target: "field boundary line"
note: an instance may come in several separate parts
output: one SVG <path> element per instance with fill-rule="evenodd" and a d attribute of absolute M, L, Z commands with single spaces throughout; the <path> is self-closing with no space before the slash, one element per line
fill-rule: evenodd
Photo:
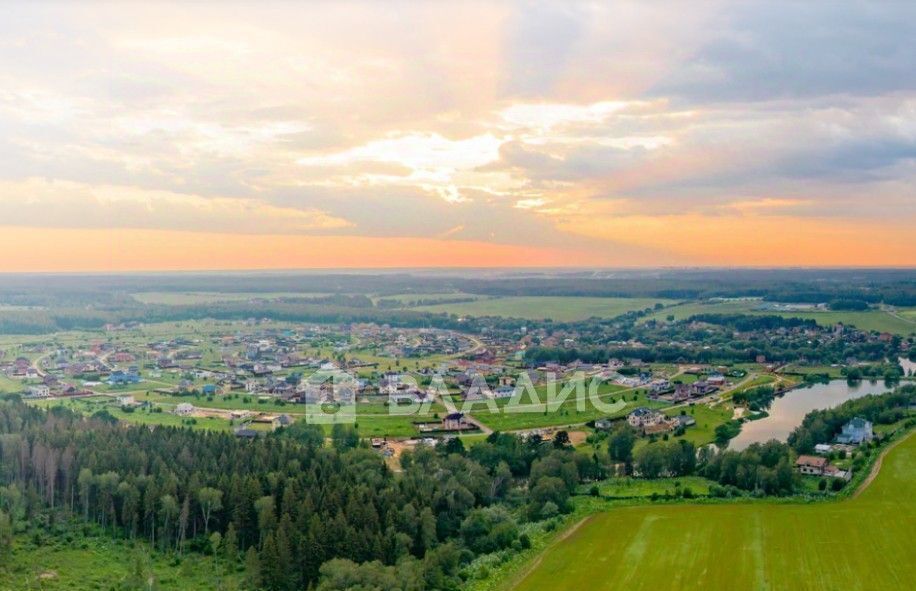
<path fill-rule="evenodd" d="M 852 499 L 857 498 L 864 492 L 877 476 L 880 471 L 885 456 L 898 445 L 912 436 L 914 431 L 911 430 L 888 446 L 881 452 L 872 466 L 870 471 L 867 477 L 850 497 Z"/>
<path fill-rule="evenodd" d="M 581 526 L 594 517 L 594 514 L 582 518 L 576 523 L 551 541 L 544 549 L 540 551 L 535 559 L 530 562 L 512 578 L 512 583 L 508 586 L 502 587 L 503 589 L 510 590 L 517 588 L 519 584 L 525 580 L 529 574 L 539 566 L 545 554 L 555 546 L 572 536 Z"/>

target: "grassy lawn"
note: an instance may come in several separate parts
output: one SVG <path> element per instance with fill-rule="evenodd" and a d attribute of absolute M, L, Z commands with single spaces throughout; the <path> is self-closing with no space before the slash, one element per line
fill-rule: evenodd
<path fill-rule="evenodd" d="M 623 398 L 626 405 L 611 414 L 597 408 L 586 398 L 583 410 L 577 408 L 581 401 L 576 398 L 574 393 L 554 411 L 539 410 L 532 405 L 519 406 L 529 412 L 505 412 L 493 413 L 488 410 L 483 403 L 477 403 L 470 413 L 493 430 L 506 431 L 578 424 L 609 416 L 614 417 L 623 416 L 639 406 L 647 406 L 653 408 L 662 408 L 668 405 L 667 403 L 649 400 L 645 394 L 614 389 L 606 393 L 600 393 L 602 403 L 618 402 Z M 504 406 L 504 401 L 499 402 Z"/>
<path fill-rule="evenodd" d="M 792 364 L 787 366 L 783 372 L 785 374 L 795 374 L 803 376 L 813 374 L 827 374 L 832 379 L 840 379 L 845 378 L 841 372 L 842 367 L 834 367 L 827 365 L 800 365 Z"/>
<path fill-rule="evenodd" d="M 833 591 L 837 589 L 892 590 L 908 588 L 916 578 L 916 551 L 913 528 L 916 512 L 911 500 L 916 493 L 916 437 L 910 436 L 886 456 L 879 477 L 857 499 L 813 504 L 791 504 L 765 503 L 621 507 L 592 517 L 543 555 L 514 588 L 521 591 L 536 590 L 684 590 L 702 589 L 710 591 L 744 589 Z"/>
<path fill-rule="evenodd" d="M 28 400 L 30 404 L 46 408 L 55 407 L 64 407 L 84 415 L 91 415 L 96 412 L 104 409 L 120 420 L 135 424 L 172 426 L 179 427 L 192 427 L 197 429 L 229 431 L 232 426 L 229 421 L 221 418 L 201 417 L 193 418 L 181 417 L 170 412 L 170 407 L 163 408 L 163 412 L 150 412 L 145 409 L 137 409 L 132 412 L 124 412 L 116 403 L 115 398 L 104 396 L 95 396 L 86 398 L 70 399 L 38 400 Z M 134 396 L 139 400 L 141 396 Z"/>
<path fill-rule="evenodd" d="M 683 411 L 696 419 L 696 425 L 687 428 L 682 438 L 699 447 L 713 442 L 715 438 L 714 432 L 716 427 L 732 418 L 734 409 L 730 403 L 724 403 L 711 407 L 704 404 L 668 410 L 666 414 L 671 416 L 678 415 Z"/>
<path fill-rule="evenodd" d="M 507 297 L 480 299 L 470 302 L 424 306 L 416 309 L 434 312 L 444 312 L 465 316 L 499 316 L 532 319 L 544 319 L 548 318 L 558 321 L 570 321 L 581 320 L 594 316 L 605 318 L 612 318 L 630 311 L 645 309 L 659 303 L 670 305 L 675 301 L 656 298 L 611 298 L 589 297 Z"/>
<path fill-rule="evenodd" d="M 654 494 L 660 495 L 674 495 L 678 489 L 683 490 L 689 488 L 694 495 L 708 495 L 710 485 L 715 483 L 700 476 L 686 476 L 688 477 L 672 478 L 645 479 L 625 477 L 613 478 L 598 483 L 600 495 L 604 497 L 623 498 L 629 498 L 650 497 Z M 582 485 L 580 492 L 586 494 L 591 485 Z"/>
<path fill-rule="evenodd" d="M 0 374 L 0 393 L 6 393 L 19 392 L 25 389 L 23 385 L 20 381 L 8 378 L 4 375 Z"/>

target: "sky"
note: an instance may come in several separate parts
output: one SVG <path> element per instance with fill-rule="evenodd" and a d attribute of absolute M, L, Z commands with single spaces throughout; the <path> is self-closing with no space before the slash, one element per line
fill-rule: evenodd
<path fill-rule="evenodd" d="M 0 3 L 0 253 L 0 271 L 84 271 L 413 267 L 856 266 L 916 266 L 916 3 L 912 2 L 694 2 L 258 2 L 115 3 L 71 2 Z"/>

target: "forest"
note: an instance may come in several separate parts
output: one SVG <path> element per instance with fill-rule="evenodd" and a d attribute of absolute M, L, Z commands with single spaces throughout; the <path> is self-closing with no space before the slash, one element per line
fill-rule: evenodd
<path fill-rule="evenodd" d="M 390 577 L 396 566 L 399 581 L 413 581 L 405 589 L 458 589 L 467 573 L 463 568 L 478 554 L 526 546 L 526 538 L 519 534 L 518 521 L 550 518 L 570 509 L 569 498 L 582 478 L 597 477 L 596 462 L 562 445 L 521 442 L 513 436 L 496 436 L 467 453 L 458 440 L 435 449 L 424 448 L 402 456 L 403 473 L 394 474 L 379 455 L 364 447 L 350 427 L 336 427 L 328 444 L 316 426 L 303 425 L 275 437 L 242 442 L 231 435 L 186 429 L 130 427 L 101 418 L 84 419 L 58 407 L 49 411 L 34 409 L 12 396 L 0 402 L 0 543 L 0 559 L 12 533 L 25 530 L 29 524 L 66 520 L 95 522 L 119 538 L 144 540 L 160 551 L 180 554 L 217 551 L 246 575 L 246 588 L 274 591 L 308 588 L 350 589 L 356 580 Z"/>

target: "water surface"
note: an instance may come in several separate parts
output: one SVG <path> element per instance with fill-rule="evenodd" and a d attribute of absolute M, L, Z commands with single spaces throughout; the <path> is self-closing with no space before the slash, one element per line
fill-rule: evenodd
<path fill-rule="evenodd" d="M 728 449 L 740 451 L 752 444 L 765 442 L 771 439 L 776 439 L 784 442 L 792 431 L 800 424 L 807 413 L 814 410 L 832 408 L 846 401 L 871 394 L 879 394 L 889 391 L 882 381 L 862 381 L 856 384 L 850 384 L 843 380 L 834 380 L 828 383 L 818 384 L 808 387 L 801 387 L 788 392 L 780 398 L 776 398 L 768 411 L 770 416 L 754 421 L 745 422 L 739 435 L 730 441 Z"/>

